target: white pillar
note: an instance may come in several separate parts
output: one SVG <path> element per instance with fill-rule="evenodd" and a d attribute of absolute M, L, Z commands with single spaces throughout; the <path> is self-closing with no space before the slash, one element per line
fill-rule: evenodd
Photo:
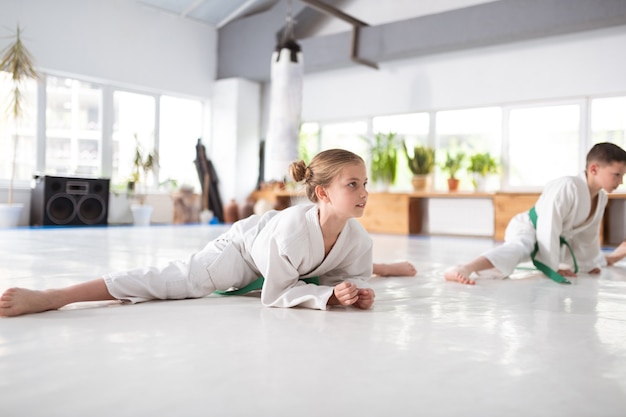
<path fill-rule="evenodd" d="M 239 78 L 217 80 L 214 84 L 211 107 L 212 115 L 211 142 L 203 141 L 207 150 L 207 156 L 214 165 L 218 178 L 221 198 L 224 206 L 233 198 L 241 205 L 250 193 L 254 191 L 257 183 L 259 167 L 260 125 L 260 99 L 261 87 L 259 83 Z"/>

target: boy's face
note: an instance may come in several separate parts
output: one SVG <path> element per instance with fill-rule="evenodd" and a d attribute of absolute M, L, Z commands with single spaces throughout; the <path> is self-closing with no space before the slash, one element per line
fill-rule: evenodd
<path fill-rule="evenodd" d="M 608 193 L 612 192 L 623 183 L 623 177 L 626 172 L 626 163 L 620 162 L 614 162 L 610 164 L 591 164 L 588 171 L 593 175 L 595 184 L 599 189 L 603 189 Z"/>

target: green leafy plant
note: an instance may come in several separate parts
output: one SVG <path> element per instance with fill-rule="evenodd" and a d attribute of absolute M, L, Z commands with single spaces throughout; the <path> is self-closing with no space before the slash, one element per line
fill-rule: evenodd
<path fill-rule="evenodd" d="M 148 152 L 144 150 L 140 143 L 136 133 L 134 136 L 136 144 L 135 153 L 133 160 L 133 168 L 132 181 L 133 185 L 131 189 L 135 198 L 142 204 L 144 203 L 146 197 L 145 193 L 140 192 L 139 185 L 141 182 L 145 186 L 145 181 L 147 181 L 148 174 L 155 169 L 159 165 L 158 160 L 158 155 L 156 151 Z"/>
<path fill-rule="evenodd" d="M 433 172 L 435 164 L 435 150 L 430 147 L 418 145 L 414 146 L 412 155 L 409 154 L 408 148 L 405 142 L 403 142 L 403 149 L 408 162 L 408 167 L 414 175 L 426 175 Z"/>
<path fill-rule="evenodd" d="M 482 176 L 492 173 L 494 174 L 498 172 L 498 164 L 494 158 L 487 152 L 483 153 L 477 153 L 470 156 L 470 163 L 467 169 L 471 173 L 476 173 Z"/>
<path fill-rule="evenodd" d="M 384 183 L 393 184 L 396 178 L 397 162 L 397 134 L 391 132 L 386 134 L 382 133 L 378 133 L 374 136 L 374 140 L 370 143 L 371 159 L 371 178 L 372 182 L 380 181 Z"/>
<path fill-rule="evenodd" d="M 461 168 L 466 156 L 464 152 L 460 152 L 454 155 L 447 151 L 446 155 L 446 159 L 441 166 L 443 171 L 448 173 L 450 178 L 456 179 L 456 174 Z"/>
<path fill-rule="evenodd" d="M 39 79 L 39 75 L 35 69 L 33 58 L 31 54 L 24 45 L 21 38 L 21 31 L 18 24 L 16 31 L 15 41 L 7 46 L 1 53 L 0 64 L 0 71 L 7 72 L 11 81 L 13 86 L 7 110 L 10 115 L 14 120 L 16 128 L 16 132 L 13 138 L 13 148 L 11 174 L 8 192 L 8 204 L 13 204 L 13 185 L 16 172 L 16 160 L 19 138 L 17 126 L 23 115 L 23 103 L 24 99 L 22 90 L 24 82 L 29 79 Z"/>

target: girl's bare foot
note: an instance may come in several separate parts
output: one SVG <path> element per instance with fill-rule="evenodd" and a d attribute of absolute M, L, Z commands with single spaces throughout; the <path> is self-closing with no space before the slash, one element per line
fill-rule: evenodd
<path fill-rule="evenodd" d="M 444 275 L 445 279 L 449 281 L 453 281 L 458 282 L 462 284 L 475 285 L 475 280 L 470 278 L 471 272 L 470 270 L 463 266 L 458 266 L 445 272 Z"/>
<path fill-rule="evenodd" d="M 55 298 L 53 291 L 37 291 L 20 288 L 10 288 L 4 292 L 0 298 L 0 317 L 8 317 L 41 312 L 56 309 L 60 307 L 54 302 Z"/>
<path fill-rule="evenodd" d="M 405 261 L 400 262 L 379 264 L 374 264 L 374 274 L 382 277 L 395 276 L 413 276 L 417 274 L 417 270 L 412 263 Z"/>

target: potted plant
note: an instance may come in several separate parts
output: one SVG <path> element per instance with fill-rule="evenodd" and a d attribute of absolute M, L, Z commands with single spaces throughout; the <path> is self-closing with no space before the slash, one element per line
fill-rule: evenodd
<path fill-rule="evenodd" d="M 144 150 L 136 135 L 134 135 L 136 144 L 135 153 L 133 159 L 133 169 L 132 180 L 129 184 L 129 192 L 136 203 L 131 205 L 131 210 L 133 217 L 134 225 L 149 225 L 153 207 L 145 203 L 147 196 L 147 179 L 150 172 L 153 172 L 158 165 L 158 155 L 156 151 L 148 152 Z"/>
<path fill-rule="evenodd" d="M 22 87 L 24 82 L 29 79 L 38 79 L 39 75 L 35 69 L 32 56 L 21 41 L 21 31 L 18 25 L 16 31 L 15 41 L 7 46 L 2 52 L 2 56 L 0 60 L 0 71 L 7 72 L 13 85 L 12 94 L 9 99 L 8 114 L 13 118 L 15 125 L 15 134 L 13 137 L 13 146 L 11 168 L 11 173 L 8 191 L 8 199 L 7 204 L 0 204 L 0 227 L 12 227 L 17 226 L 21 212 L 23 208 L 23 204 L 18 204 L 13 202 L 13 187 L 16 171 L 16 162 L 17 150 L 19 139 L 19 131 L 18 126 L 23 114 L 23 96 Z"/>
<path fill-rule="evenodd" d="M 486 179 L 489 174 L 496 174 L 498 171 L 498 164 L 493 156 L 492 157 L 488 151 L 484 153 L 477 153 L 470 156 L 470 163 L 467 169 L 473 175 L 473 184 L 476 190 L 484 191 L 486 186 Z"/>
<path fill-rule="evenodd" d="M 397 133 L 377 133 L 374 137 L 374 141 L 370 144 L 371 158 L 371 179 L 373 183 L 378 184 L 379 188 L 386 190 L 389 186 L 395 182 L 397 167 Z"/>
<path fill-rule="evenodd" d="M 435 162 L 435 151 L 432 147 L 417 145 L 413 147 L 413 154 L 410 156 L 406 142 L 403 142 L 403 149 L 408 162 L 408 166 L 413 175 L 412 183 L 415 191 L 420 191 L 428 188 L 430 176 L 434 170 Z"/>
<path fill-rule="evenodd" d="M 446 159 L 442 165 L 442 170 L 448 173 L 448 179 L 447 179 L 449 191 L 454 191 L 458 190 L 459 180 L 456 176 L 456 174 L 461 168 L 465 158 L 465 153 L 461 152 L 454 155 L 447 151 L 446 155 Z"/>

